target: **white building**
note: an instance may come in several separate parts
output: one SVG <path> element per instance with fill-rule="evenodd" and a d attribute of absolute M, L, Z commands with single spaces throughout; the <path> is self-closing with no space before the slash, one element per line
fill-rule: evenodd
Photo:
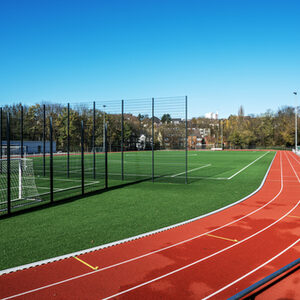
<path fill-rule="evenodd" d="M 218 118 L 218 112 L 214 113 L 213 112 L 209 112 L 205 114 L 205 118 L 209 119 L 213 119 L 217 120 Z"/>

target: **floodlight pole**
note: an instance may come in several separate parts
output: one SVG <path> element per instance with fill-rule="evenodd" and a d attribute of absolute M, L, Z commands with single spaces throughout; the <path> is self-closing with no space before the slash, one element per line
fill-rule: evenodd
<path fill-rule="evenodd" d="M 297 125 L 298 113 L 297 98 L 297 92 L 294 92 L 295 98 L 295 103 L 296 101 L 295 106 L 295 148 L 296 154 L 298 149 L 297 146 L 298 143 L 297 138 L 297 134 L 298 136 L 297 129 Z"/>

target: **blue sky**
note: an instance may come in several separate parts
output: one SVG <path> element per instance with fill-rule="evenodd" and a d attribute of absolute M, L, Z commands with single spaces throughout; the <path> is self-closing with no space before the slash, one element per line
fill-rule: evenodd
<path fill-rule="evenodd" d="M 243 104 L 246 114 L 264 113 L 268 108 L 275 110 L 282 105 L 294 105 L 293 90 L 300 90 L 300 0 L 200 0 L 196 1 L 188 0 L 138 0 L 90 1 L 44 0 L 30 1 L 0 0 L 0 105 L 21 101 L 28 104 L 43 101 L 94 101 L 92 100 L 188 95 L 189 99 L 189 117 L 202 115 L 210 111 L 218 111 L 222 117 L 237 113 L 239 106 Z"/>

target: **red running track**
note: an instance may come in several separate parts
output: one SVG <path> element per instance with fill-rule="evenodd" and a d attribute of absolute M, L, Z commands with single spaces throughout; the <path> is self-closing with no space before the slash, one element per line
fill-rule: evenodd
<path fill-rule="evenodd" d="M 264 185 L 256 194 L 244 201 L 227 209 L 190 223 L 156 234 L 129 242 L 78 256 L 81 260 L 92 266 L 98 266 L 98 270 L 93 270 L 73 257 L 44 265 L 0 276 L 0 299 L 109 299 L 113 298 L 126 299 L 226 299 L 298 258 L 300 253 L 300 162 L 297 156 L 289 152 L 277 152 Z"/>

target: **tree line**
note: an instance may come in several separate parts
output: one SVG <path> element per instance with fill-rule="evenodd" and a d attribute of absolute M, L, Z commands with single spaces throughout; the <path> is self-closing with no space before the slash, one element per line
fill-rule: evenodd
<path fill-rule="evenodd" d="M 244 116 L 242 106 L 239 110 L 239 114 L 230 116 L 226 119 L 218 120 L 212 120 L 201 118 L 193 118 L 191 121 L 196 124 L 198 128 L 205 126 L 210 128 L 210 136 L 207 137 L 208 142 L 211 143 L 221 144 L 223 130 L 223 142 L 225 147 L 230 148 L 274 148 L 278 147 L 289 148 L 295 146 L 295 107 L 285 106 L 280 108 L 275 112 L 268 110 L 265 114 L 257 115 Z M 300 137 L 300 120 L 298 116 L 298 142 Z"/>
<path fill-rule="evenodd" d="M 206 143 L 219 144 L 223 141 L 224 145 L 229 148 L 249 148 L 290 147 L 294 146 L 295 124 L 295 111 L 293 107 L 285 106 L 275 112 L 268 110 L 265 114 L 245 116 L 242 107 L 237 115 L 231 115 L 227 119 L 213 120 L 200 117 L 188 120 L 188 135 L 193 135 L 199 129 L 209 129 L 209 134 L 203 139 Z M 173 124 L 171 114 L 164 114 L 163 116 L 154 118 L 154 149 L 183 149 L 185 141 L 185 121 Z M 123 132 L 124 150 L 136 150 L 141 136 L 144 135 L 142 149 L 152 149 L 152 118 L 147 115 L 140 115 L 124 114 Z M 81 121 L 84 125 L 84 146 L 86 151 L 91 151 L 93 146 L 93 109 L 84 106 L 80 107 L 74 107 L 70 109 L 69 123 L 70 151 L 79 151 L 81 140 Z M 122 118 L 121 114 L 108 114 L 96 108 L 95 113 L 95 147 L 101 150 L 103 143 L 104 122 L 108 124 L 107 144 L 109 151 L 121 151 L 121 138 Z M 53 121 L 53 136 L 58 151 L 66 151 L 68 139 L 68 113 L 67 106 L 62 104 L 44 104 L 46 112 L 46 140 L 49 140 L 49 116 Z M 23 105 L 23 128 L 24 140 L 43 141 L 43 104 Z M 20 127 L 21 104 L 14 104 L 2 107 L 2 140 L 6 139 L 6 118 L 8 111 L 10 115 L 11 140 L 20 140 L 21 125 Z M 300 121 L 298 121 L 298 140 L 300 140 Z"/>
<path fill-rule="evenodd" d="M 69 139 L 70 151 L 79 151 L 81 143 L 81 121 L 84 125 L 84 145 L 85 151 L 92 151 L 93 145 L 99 151 L 103 151 L 104 137 L 104 123 L 107 123 L 107 146 L 109 151 L 121 151 L 121 146 L 122 114 L 109 114 L 99 109 L 95 109 L 95 119 L 93 109 L 85 106 L 79 106 L 77 107 L 71 107 L 69 111 Z M 56 147 L 57 151 L 67 151 L 68 137 L 68 110 L 66 105 L 59 104 L 35 104 L 33 105 L 23 105 L 23 136 L 24 140 L 35 141 L 42 141 L 44 132 L 44 105 L 46 114 L 46 126 L 45 139 L 49 141 L 49 123 L 50 117 L 52 118 L 53 132 L 53 139 L 56 143 Z M 135 150 L 138 148 L 137 144 L 141 143 L 140 138 L 143 134 L 146 138 L 142 141 L 142 149 L 152 149 L 152 118 L 147 115 L 140 115 L 124 114 L 123 132 L 124 150 Z M 182 139 L 184 130 L 183 126 L 173 126 L 170 123 L 171 116 L 167 114 L 160 119 L 155 116 L 154 132 L 154 149 L 160 149 L 171 148 L 176 149 L 183 146 L 183 141 Z M 15 104 L 2 107 L 2 139 L 6 141 L 6 124 L 7 112 L 10 116 L 10 139 L 19 141 L 21 137 L 21 104 Z M 95 143 L 93 143 L 93 134 L 95 137 Z M 95 121 L 95 133 L 94 130 L 94 119 Z"/>

